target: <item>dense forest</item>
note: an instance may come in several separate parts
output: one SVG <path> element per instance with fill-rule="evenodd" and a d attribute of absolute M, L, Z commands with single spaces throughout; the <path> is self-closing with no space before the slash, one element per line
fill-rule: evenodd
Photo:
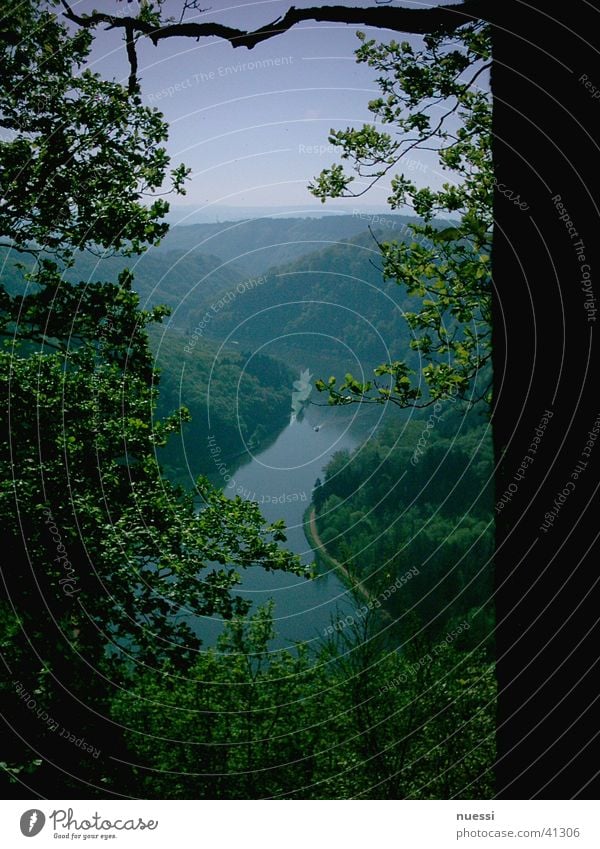
<path fill-rule="evenodd" d="M 469 647 L 469 620 L 458 622 L 443 638 L 432 642 L 415 634 L 402 651 L 387 650 L 384 641 L 370 633 L 373 623 L 369 614 L 356 619 L 355 624 L 327 640 L 315 656 L 302 649 L 274 652 L 267 649 L 273 628 L 268 607 L 248 619 L 232 621 L 216 648 L 201 653 L 183 680 L 167 667 L 130 678 L 111 706 L 114 718 L 128 727 L 127 740 L 137 767 L 134 771 L 135 792 L 144 796 L 170 798 L 219 798 L 382 799 L 489 798 L 493 793 L 494 722 L 495 686 L 493 663 L 483 650 Z"/>
<path fill-rule="evenodd" d="M 175 331 L 153 334 L 153 346 L 156 352 L 156 365 L 160 373 L 157 415 L 162 418 L 183 406 L 182 420 L 190 422 L 158 452 L 158 457 L 168 475 L 176 479 L 194 479 L 200 474 L 214 477 L 216 472 L 208 441 L 211 436 L 218 441 L 220 461 L 225 461 L 232 467 L 252 451 L 256 451 L 268 438 L 277 434 L 290 420 L 292 385 L 297 374 L 282 362 L 264 354 L 240 353 L 231 346 L 220 347 L 214 342 L 200 340 L 191 353 L 186 354 L 187 337 Z"/>
<path fill-rule="evenodd" d="M 401 592 L 393 592 L 384 604 L 397 626 L 413 628 L 415 621 L 431 639 L 438 637 L 459 620 L 470 619 L 469 635 L 463 635 L 462 642 L 491 649 L 489 639 L 493 632 L 492 591 L 493 515 L 493 463 L 489 426 L 476 414 L 461 416 L 451 408 L 432 419 L 428 416 L 402 424 L 392 420 L 350 456 L 342 451 L 335 455 L 313 496 L 318 533 L 328 552 L 374 597 L 401 578 Z"/>
<path fill-rule="evenodd" d="M 233 335 L 241 344 L 268 345 L 269 350 L 299 366 L 306 363 L 307 351 L 311 356 L 312 371 L 324 376 L 333 368 L 340 374 L 351 369 L 361 370 L 367 375 L 381 359 L 392 358 L 407 348 L 409 336 L 403 312 L 410 309 L 411 299 L 403 296 L 394 281 L 384 281 L 376 238 L 391 237 L 402 239 L 402 232 L 392 218 L 390 230 L 367 231 L 363 222 L 363 232 L 352 239 L 308 253 L 294 262 L 269 270 L 262 284 L 245 293 L 243 297 L 221 309 L 212 323 L 213 332 Z M 279 330 L 275 338 L 273 332 L 274 322 Z"/>

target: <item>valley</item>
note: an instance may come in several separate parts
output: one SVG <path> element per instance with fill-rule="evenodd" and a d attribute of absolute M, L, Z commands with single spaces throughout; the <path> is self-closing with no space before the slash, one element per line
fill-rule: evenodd
<path fill-rule="evenodd" d="M 336 215 L 320 218 L 268 218 L 172 227 L 163 242 L 135 259 L 79 255 L 73 267 L 64 269 L 64 279 L 73 283 L 99 278 L 112 279 L 130 265 L 142 309 L 166 304 L 171 314 L 149 332 L 158 378 L 156 421 L 179 410 L 180 428 L 156 454 L 166 476 L 193 492 L 199 477 L 206 477 L 227 495 L 256 502 L 267 521 L 286 520 L 286 546 L 306 564 L 317 563 L 314 581 L 253 567 L 245 571 L 237 592 L 255 608 L 275 600 L 275 645 L 320 640 L 330 623 L 371 593 L 376 596 L 416 562 L 426 564 L 411 587 L 390 603 L 399 634 L 417 618 L 434 637 L 458 615 L 467 615 L 489 591 L 489 578 L 472 574 L 468 552 L 477 550 L 476 562 L 489 558 L 488 496 L 477 509 L 463 500 L 465 516 L 442 507 L 466 486 L 483 487 L 482 471 L 466 485 L 456 456 L 469 467 L 488 469 L 490 445 L 482 424 L 458 411 L 446 410 L 432 446 L 419 464 L 411 464 L 426 412 L 364 404 L 332 408 L 314 386 L 316 379 L 350 372 L 365 381 L 379 363 L 402 357 L 418 370 L 419 354 L 410 350 L 410 331 L 405 317 L 417 300 L 382 275 L 379 242 L 410 240 L 409 217 L 397 215 Z M 208 617 L 192 622 L 193 631 L 210 645 L 217 639 L 223 624 Z M 313 530 L 325 547 L 315 554 L 307 539 L 305 522 L 312 504 Z M 22 269 L 6 273 L 8 288 L 21 286 Z M 472 458 L 464 446 L 473 446 Z"/>

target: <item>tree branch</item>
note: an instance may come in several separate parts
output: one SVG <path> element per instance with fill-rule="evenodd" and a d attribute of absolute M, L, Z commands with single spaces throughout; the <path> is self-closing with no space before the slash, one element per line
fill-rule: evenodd
<path fill-rule="evenodd" d="M 131 16 L 117 16 L 99 12 L 81 15 L 75 13 L 66 0 L 61 0 L 67 19 L 85 28 L 92 28 L 105 23 L 109 29 L 117 28 L 148 37 L 156 46 L 160 40 L 175 37 L 205 38 L 214 37 L 229 41 L 234 48 L 243 47 L 251 49 L 261 42 L 286 32 L 297 24 L 306 21 L 341 23 L 370 26 L 400 32 L 424 35 L 433 32 L 452 32 L 462 25 L 477 20 L 485 19 L 485 12 L 490 10 L 490 0 L 467 0 L 463 3 L 426 9 L 412 9 L 393 7 L 353 8 L 342 6 L 328 6 L 299 9 L 291 6 L 284 16 L 254 31 L 245 31 L 213 22 L 202 23 L 192 22 L 170 23 L 158 26 Z"/>
<path fill-rule="evenodd" d="M 130 66 L 130 72 L 128 82 L 128 90 L 130 95 L 139 92 L 139 83 L 137 77 L 138 64 L 137 55 L 135 47 L 135 33 L 133 27 L 128 24 L 125 28 L 127 54 Z"/>
<path fill-rule="evenodd" d="M 0 242 L 0 248 L 5 248 L 12 249 L 20 253 L 28 254 L 36 257 L 47 249 L 40 247 L 41 248 L 26 247 L 19 245 L 13 242 Z"/>

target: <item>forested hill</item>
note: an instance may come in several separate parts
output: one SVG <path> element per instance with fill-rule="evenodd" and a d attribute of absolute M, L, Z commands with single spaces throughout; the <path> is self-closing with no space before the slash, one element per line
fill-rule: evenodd
<path fill-rule="evenodd" d="M 381 431 L 353 453 L 338 452 L 327 467 L 325 478 L 314 494 L 318 531 L 328 551 L 376 595 L 396 580 L 411 576 L 386 604 L 407 628 L 415 621 L 434 636 L 445 633 L 451 622 L 477 612 L 470 635 L 474 645 L 490 630 L 492 590 L 493 510 L 493 459 L 489 425 L 477 411 L 464 416 L 446 400 L 440 409 L 428 408 L 421 419 L 403 423 L 392 417 Z"/>
<path fill-rule="evenodd" d="M 216 305 L 224 295 L 279 266 L 286 267 L 309 255 L 317 255 L 343 241 L 361 234 L 364 242 L 376 252 L 376 246 L 368 231 L 368 227 L 385 232 L 386 237 L 406 238 L 409 234 L 407 224 L 417 219 L 397 215 L 377 216 L 357 215 L 317 218 L 253 219 L 215 224 L 183 225 L 172 227 L 158 247 L 152 247 L 139 257 L 102 257 L 90 252 L 77 253 L 73 267 L 65 270 L 64 277 L 69 282 L 105 280 L 113 282 L 124 268 L 130 268 L 134 275 L 134 288 L 140 295 L 142 308 L 166 303 L 173 310 L 170 325 L 190 330 L 197 318 Z M 14 254 L 10 256 L 7 248 L 0 248 L 3 286 L 11 293 L 19 291 L 23 284 L 23 268 L 32 267 L 32 258 Z M 239 299 L 233 308 L 233 313 L 241 312 Z M 212 330 L 205 335 L 214 335 Z"/>
<path fill-rule="evenodd" d="M 352 239 L 315 251 L 293 262 L 270 271 L 262 282 L 219 310 L 211 321 L 211 333 L 223 337 L 230 333 L 242 344 L 257 346 L 269 344 L 269 352 L 288 359 L 296 368 L 311 365 L 311 370 L 329 369 L 336 374 L 369 370 L 381 362 L 408 357 L 408 328 L 402 312 L 411 308 L 411 300 L 395 282 L 383 280 L 380 264 L 380 252 L 373 235 L 367 231 Z M 403 233 L 396 228 L 373 231 L 378 239 L 402 239 Z M 190 316 L 190 323 L 200 321 L 201 316 Z"/>
<path fill-rule="evenodd" d="M 190 255 L 150 250 L 136 261 L 126 257 L 113 257 L 100 260 L 89 253 L 79 255 L 74 268 L 66 270 L 65 279 L 75 282 L 103 280 L 115 283 L 119 272 L 126 268 L 134 268 L 134 286 L 144 307 L 166 304 L 173 310 L 172 316 L 150 334 L 152 347 L 157 357 L 156 363 L 161 372 L 157 415 L 164 416 L 183 405 L 189 407 L 193 422 L 184 424 L 181 435 L 171 437 L 167 447 L 160 451 L 160 459 L 171 477 L 182 479 L 215 472 L 215 465 L 207 449 L 208 426 L 218 433 L 223 456 L 239 458 L 244 452 L 244 443 L 256 446 L 274 436 L 286 425 L 290 418 L 292 382 L 299 376 L 283 363 L 265 355 L 246 356 L 233 346 L 228 346 L 220 356 L 218 342 L 195 338 L 193 349 L 185 350 L 190 334 L 181 335 L 178 324 L 188 325 L 190 308 L 202 309 L 235 289 L 244 273 L 239 269 L 224 266 L 219 258 L 201 254 Z M 1 249 L 2 285 L 9 293 L 25 292 L 24 270 L 12 258 L 8 261 L 6 249 Z M 32 258 L 21 258 L 21 265 L 31 267 Z M 206 402 L 210 375 L 210 400 Z"/>
<path fill-rule="evenodd" d="M 353 238 L 371 229 L 393 229 L 400 237 L 407 232 L 407 224 L 416 222 L 414 217 L 396 215 L 372 215 L 358 211 L 349 215 L 331 215 L 318 218 L 275 218 L 269 217 L 211 224 L 181 225 L 172 227 L 156 251 L 217 255 L 224 262 L 235 263 L 244 269 L 246 274 L 261 274 L 274 267 L 289 263 L 332 243 Z"/>
<path fill-rule="evenodd" d="M 228 223 L 173 227 L 158 248 L 151 248 L 139 258 L 113 257 L 100 259 L 92 253 L 78 253 L 74 267 L 65 270 L 65 279 L 70 282 L 103 280 L 114 281 L 121 270 L 129 266 L 134 274 L 133 285 L 144 308 L 165 303 L 173 311 L 166 324 L 196 339 L 222 340 L 237 327 L 233 340 L 253 350 L 267 343 L 266 353 L 285 359 L 296 370 L 310 366 L 315 376 L 325 369 L 337 374 L 367 370 L 381 362 L 406 357 L 407 327 L 401 311 L 411 306 L 401 288 L 391 281 L 382 281 L 379 251 L 375 238 L 401 241 L 412 238 L 407 224 L 417 219 L 394 215 L 371 217 L 363 215 L 295 219 L 257 219 Z M 4 263 L 6 251 L 0 257 L 3 264 L 3 281 L 8 291 L 15 292 L 22 286 L 22 272 L 11 262 Z M 280 261 L 280 265 L 265 272 L 264 266 L 271 266 Z"/>
<path fill-rule="evenodd" d="M 182 406 L 188 407 L 193 422 L 183 424 L 181 434 L 171 437 L 166 447 L 160 451 L 159 458 L 169 476 L 190 482 L 200 474 L 215 476 L 224 484 L 225 465 L 230 473 L 250 447 L 255 448 L 285 426 L 290 420 L 292 382 L 298 376 L 284 364 L 268 356 L 244 354 L 202 339 L 190 354 L 186 349 L 186 338 L 176 331 L 165 331 L 161 328 L 151 334 L 153 348 L 156 354 L 156 363 L 161 372 L 158 415 L 165 416 Z"/>
<path fill-rule="evenodd" d="M 188 326 L 189 311 L 200 312 L 220 298 L 248 276 L 244 270 L 232 264 L 226 264 L 218 257 L 205 253 L 196 252 L 192 254 L 181 251 L 166 251 L 152 248 L 139 257 L 116 256 L 100 258 L 89 252 L 77 254 L 74 266 L 64 270 L 64 279 L 71 283 L 99 281 L 116 282 L 119 273 L 125 269 L 130 269 L 134 275 L 133 287 L 140 296 L 140 306 L 145 309 L 161 304 L 169 306 L 173 312 L 169 322 L 172 326 Z M 0 248 L 0 264 L 2 268 L 2 284 L 11 295 L 23 291 L 23 272 L 32 267 L 35 261 L 30 257 L 9 257 L 7 248 Z"/>

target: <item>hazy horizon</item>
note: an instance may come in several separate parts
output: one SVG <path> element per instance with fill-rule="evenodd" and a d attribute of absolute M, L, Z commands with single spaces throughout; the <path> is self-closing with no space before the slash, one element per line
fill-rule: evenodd
<path fill-rule="evenodd" d="M 415 216 L 411 209 L 393 211 L 386 205 L 353 206 L 346 209 L 338 207 L 332 209 L 322 205 L 317 206 L 311 205 L 303 206 L 245 206 L 180 204 L 172 203 L 170 210 L 166 217 L 172 226 L 183 226 L 199 223 L 219 223 L 258 218 L 322 218 L 336 216 L 365 216 L 365 230 L 369 222 L 369 216 Z"/>

